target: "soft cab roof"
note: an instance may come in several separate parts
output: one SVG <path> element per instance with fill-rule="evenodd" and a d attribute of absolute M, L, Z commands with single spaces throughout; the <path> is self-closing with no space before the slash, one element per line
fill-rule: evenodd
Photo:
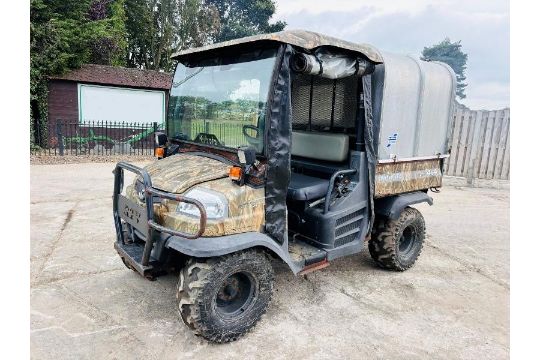
<path fill-rule="evenodd" d="M 382 63 L 383 59 L 379 51 L 373 46 L 366 44 L 358 44 L 313 32 L 301 30 L 291 30 L 274 33 L 256 35 L 208 45 L 202 47 L 186 49 L 173 54 L 172 58 L 179 59 L 194 54 L 204 52 L 211 52 L 222 49 L 258 43 L 271 42 L 284 43 L 310 50 L 325 46 L 348 50 L 359 53 L 375 63 Z"/>

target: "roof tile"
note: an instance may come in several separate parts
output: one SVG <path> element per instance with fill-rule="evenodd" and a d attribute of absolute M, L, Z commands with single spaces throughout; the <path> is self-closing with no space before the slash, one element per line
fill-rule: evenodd
<path fill-rule="evenodd" d="M 78 82 L 120 86 L 140 88 L 170 90 L 172 79 L 172 74 L 153 70 L 145 70 L 130 68 L 118 67 L 102 65 L 86 64 L 80 68 L 68 72 L 62 75 L 51 76 L 50 79 L 73 81 Z"/>

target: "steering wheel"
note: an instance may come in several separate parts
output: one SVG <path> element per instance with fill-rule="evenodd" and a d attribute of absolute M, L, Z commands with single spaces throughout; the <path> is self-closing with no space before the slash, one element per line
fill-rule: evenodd
<path fill-rule="evenodd" d="M 199 133 L 194 140 L 194 142 L 196 142 L 211 145 L 220 146 L 221 144 L 218 139 L 214 134 L 204 133 Z"/>
<path fill-rule="evenodd" d="M 259 150 L 260 150 L 260 146 L 262 145 L 262 140 L 259 134 L 261 129 L 256 126 L 252 125 L 243 125 L 242 130 L 243 134 L 246 138 L 249 144 L 255 147 Z M 248 134 L 248 130 L 252 130 L 255 131 L 256 135 L 254 136 L 250 136 L 252 135 Z"/>

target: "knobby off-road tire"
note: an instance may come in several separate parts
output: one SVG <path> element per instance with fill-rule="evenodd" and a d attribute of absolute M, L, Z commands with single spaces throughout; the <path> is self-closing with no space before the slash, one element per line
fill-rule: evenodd
<path fill-rule="evenodd" d="M 399 271 L 404 271 L 411 267 L 416 261 L 422 251 L 425 235 L 425 222 L 421 213 L 416 208 L 406 207 L 397 220 L 386 219 L 382 219 L 376 222 L 374 228 L 372 236 L 368 246 L 371 256 L 378 265 L 384 268 Z"/>
<path fill-rule="evenodd" d="M 257 322 L 265 312 L 270 301 L 272 293 L 274 273 L 271 265 L 265 254 L 259 251 L 249 250 L 220 257 L 205 259 L 190 259 L 180 273 L 177 290 L 177 304 L 180 315 L 184 323 L 197 335 L 201 336 L 210 341 L 220 343 L 234 341 L 249 331 Z"/>

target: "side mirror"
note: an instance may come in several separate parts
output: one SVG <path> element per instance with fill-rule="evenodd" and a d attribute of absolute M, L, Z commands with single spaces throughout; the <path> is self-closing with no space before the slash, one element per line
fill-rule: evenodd
<path fill-rule="evenodd" d="M 164 133 L 160 132 L 156 132 L 155 135 L 155 139 L 156 147 L 163 147 L 166 145 L 167 141 L 167 135 Z"/>
<path fill-rule="evenodd" d="M 257 161 L 256 158 L 256 151 L 255 147 L 251 146 L 243 146 L 245 147 L 240 147 L 238 150 L 238 154 L 239 162 L 243 165 L 252 165 Z"/>

